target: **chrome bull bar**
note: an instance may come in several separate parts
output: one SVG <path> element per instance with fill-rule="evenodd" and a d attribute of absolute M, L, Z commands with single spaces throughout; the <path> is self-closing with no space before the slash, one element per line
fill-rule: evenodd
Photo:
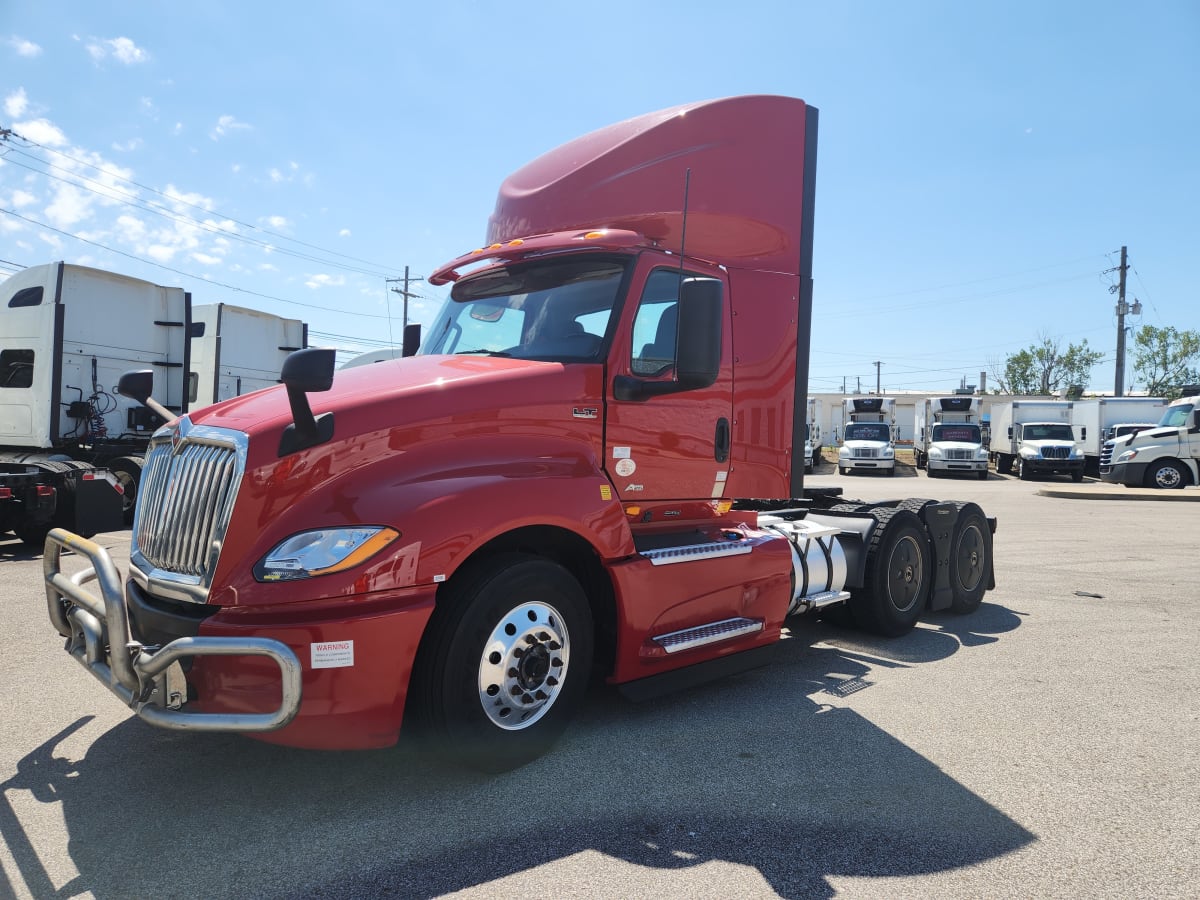
<path fill-rule="evenodd" d="M 212 732 L 263 732 L 281 729 L 295 717 L 301 703 L 301 664 L 293 651 L 283 643 L 269 638 L 237 637 L 181 637 L 155 650 L 132 640 L 121 575 L 107 551 L 96 543 L 62 529 L 53 529 L 46 538 L 43 565 L 49 616 L 54 627 L 67 639 L 66 651 L 147 722 L 167 729 Z M 270 713 L 199 713 L 182 711 L 186 700 L 186 684 L 180 661 L 193 656 L 267 656 L 279 666 L 283 692 L 279 708 Z M 92 565 L 68 577 L 61 570 L 60 559 L 63 548 L 86 558 Z M 100 590 L 99 598 L 84 586 L 95 580 Z"/>

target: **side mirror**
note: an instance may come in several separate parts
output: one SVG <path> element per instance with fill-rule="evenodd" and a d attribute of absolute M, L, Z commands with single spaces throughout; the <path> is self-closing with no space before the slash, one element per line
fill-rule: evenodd
<path fill-rule="evenodd" d="M 1007 431 L 1008 439 L 1012 441 L 1013 435 L 1013 427 L 1009 425 Z"/>
<path fill-rule="evenodd" d="M 1081 440 L 1087 440 L 1087 431 L 1086 426 L 1081 426 Z"/>
<path fill-rule="evenodd" d="M 421 342 L 421 326 L 418 322 L 413 324 L 406 325 L 404 329 L 402 343 L 402 357 L 410 357 L 416 355 Z"/>
<path fill-rule="evenodd" d="M 333 413 L 327 413 L 314 417 L 306 395 L 311 392 L 323 392 L 331 389 L 336 365 L 336 350 L 328 348 L 307 348 L 290 353 L 282 367 L 280 380 L 286 388 L 294 422 L 287 426 L 282 434 L 278 452 L 279 457 L 329 441 L 333 434 Z"/>
<path fill-rule="evenodd" d="M 134 370 L 123 373 L 118 380 L 117 392 L 121 395 L 137 401 L 151 410 L 158 415 L 165 421 L 171 421 L 177 418 L 176 414 L 159 403 L 152 397 L 153 389 L 153 370 Z"/>

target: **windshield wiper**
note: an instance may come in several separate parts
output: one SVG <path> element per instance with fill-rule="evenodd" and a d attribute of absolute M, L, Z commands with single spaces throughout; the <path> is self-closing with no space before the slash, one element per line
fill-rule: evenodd
<path fill-rule="evenodd" d="M 500 357 L 511 358 L 512 354 L 504 351 L 496 351 L 485 349 L 474 349 L 468 350 L 457 351 L 455 355 L 462 355 L 466 354 L 475 355 L 485 355 L 495 357 Z"/>

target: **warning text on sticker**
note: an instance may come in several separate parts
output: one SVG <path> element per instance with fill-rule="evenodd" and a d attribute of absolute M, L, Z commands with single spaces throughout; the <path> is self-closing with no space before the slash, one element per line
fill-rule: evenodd
<path fill-rule="evenodd" d="M 354 665 L 354 644 L 353 640 L 343 641 L 315 642 L 311 644 L 311 665 L 313 669 L 342 667 L 350 667 Z"/>

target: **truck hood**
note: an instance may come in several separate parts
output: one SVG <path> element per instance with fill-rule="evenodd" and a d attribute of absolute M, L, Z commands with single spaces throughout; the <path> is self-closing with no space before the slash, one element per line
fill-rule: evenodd
<path fill-rule="evenodd" d="M 1174 439 L 1178 437 L 1179 430 L 1174 427 L 1156 427 L 1144 430 L 1131 435 L 1124 435 L 1111 440 L 1115 448 L 1123 448 L 1132 447 L 1141 448 L 1160 443 L 1163 439 Z"/>
<path fill-rule="evenodd" d="M 500 410 L 524 404 L 520 401 L 571 397 L 572 388 L 562 382 L 567 365 L 555 363 L 494 357 L 457 355 L 453 356 L 420 356 L 386 361 L 336 371 L 331 390 L 307 395 L 315 416 L 332 411 L 337 422 L 335 439 L 383 426 L 409 425 L 430 419 L 441 419 L 474 409 Z M 292 419 L 286 388 L 279 385 L 219 403 L 190 414 L 193 423 L 234 429 L 251 435 L 281 431 Z M 350 420 L 344 428 L 342 419 Z"/>
<path fill-rule="evenodd" d="M 1062 447 L 1072 448 L 1077 446 L 1074 441 L 1049 439 L 1045 440 L 1025 440 L 1021 441 L 1021 446 L 1039 449 L 1043 448 Z"/>
<path fill-rule="evenodd" d="M 930 444 L 931 448 L 946 449 L 966 449 L 968 450 L 979 449 L 983 446 L 978 442 L 947 441 L 937 441 Z"/>

